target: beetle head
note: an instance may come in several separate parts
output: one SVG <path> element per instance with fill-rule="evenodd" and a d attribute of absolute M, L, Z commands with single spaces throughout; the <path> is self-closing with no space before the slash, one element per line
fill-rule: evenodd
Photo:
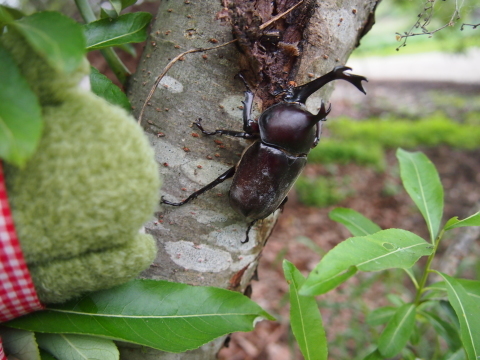
<path fill-rule="evenodd" d="M 319 121 L 324 120 L 330 111 L 330 107 L 327 111 L 322 101 L 321 109 L 317 115 L 311 114 L 302 104 L 294 103 L 287 103 L 283 102 L 272 106 L 263 112 L 259 119 L 260 136 L 262 141 L 266 144 L 282 149 L 292 154 L 308 154 L 315 140 L 316 132 L 314 128 Z"/>

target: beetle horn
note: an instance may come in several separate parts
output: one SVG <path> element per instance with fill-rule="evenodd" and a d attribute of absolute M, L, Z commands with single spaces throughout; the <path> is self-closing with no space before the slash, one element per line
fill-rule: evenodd
<path fill-rule="evenodd" d="M 330 113 L 331 109 L 331 105 L 330 103 L 328 109 L 326 109 L 323 100 L 322 100 L 320 109 L 318 113 L 319 114 L 314 115 L 314 118 L 315 122 L 324 121 L 325 121 L 328 114 Z"/>
<path fill-rule="evenodd" d="M 366 93 L 362 85 L 362 80 L 369 82 L 365 77 L 344 72 L 352 69 L 345 66 L 337 66 L 330 72 L 308 83 L 298 87 L 291 89 L 286 95 L 284 100 L 288 102 L 294 102 L 305 103 L 308 97 L 328 83 L 335 80 L 345 80 L 352 84 L 358 89 L 365 94 Z"/>

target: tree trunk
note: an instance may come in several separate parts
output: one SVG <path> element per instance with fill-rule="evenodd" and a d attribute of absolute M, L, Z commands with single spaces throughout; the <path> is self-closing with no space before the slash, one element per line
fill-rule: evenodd
<path fill-rule="evenodd" d="M 185 51 L 196 48 L 207 48 L 228 42 L 236 36 L 237 42 L 214 50 L 187 54 L 172 66 L 149 101 L 142 118 L 142 124 L 154 148 L 163 180 L 162 196 L 171 201 L 179 201 L 209 183 L 237 163 L 247 142 L 243 139 L 202 135 L 191 123 L 200 117 L 206 130 L 225 129 L 242 131 L 242 105 L 244 86 L 235 76 L 242 70 L 256 94 L 256 114 L 260 113 L 276 100 L 271 93 L 293 80 L 300 85 L 330 71 L 336 66 L 344 64 L 361 37 L 373 22 L 373 12 L 377 2 L 373 0 L 306 1 L 265 29 L 260 29 L 261 24 L 294 6 L 299 0 L 277 0 L 274 8 L 271 1 L 252 2 L 219 0 L 193 1 L 162 1 L 139 66 L 130 84 L 129 93 L 137 118 L 155 80 L 170 60 Z M 215 286 L 248 293 L 248 286 L 255 273 L 261 252 L 275 224 L 279 211 L 266 219 L 257 223 L 249 233 L 249 242 L 244 244 L 248 223 L 229 206 L 228 197 L 229 179 L 184 206 L 178 207 L 163 205 L 156 215 L 157 219 L 146 224 L 146 231 L 156 237 L 159 250 L 155 263 L 142 275 L 154 279 L 164 279 L 196 285 Z M 182 354 L 167 354 L 151 350 L 122 348 L 122 359 L 213 359 L 225 340 L 219 339 L 196 350 Z M 327 101 L 333 87 L 328 86 L 308 101 L 309 108 L 316 112 L 320 105 L 320 97 Z"/>

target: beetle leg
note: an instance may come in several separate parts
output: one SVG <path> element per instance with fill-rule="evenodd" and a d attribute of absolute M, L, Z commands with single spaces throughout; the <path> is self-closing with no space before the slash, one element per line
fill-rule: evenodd
<path fill-rule="evenodd" d="M 326 116 L 330 113 L 331 109 L 331 104 L 329 104 L 329 108 L 327 109 L 326 110 L 323 100 L 321 103 L 321 107 L 317 115 L 315 115 L 315 119 L 317 119 L 316 128 L 316 133 L 314 141 L 312 145 L 312 149 L 318 145 L 320 138 L 322 125 L 320 121 L 326 121 Z"/>
<path fill-rule="evenodd" d="M 243 241 L 240 242 L 243 244 L 244 244 L 248 242 L 249 240 L 249 233 L 252 227 L 257 223 L 259 219 L 256 219 L 249 223 L 249 224 L 246 231 L 246 239 Z M 286 204 L 288 200 L 288 196 L 286 196 L 283 200 L 282 202 L 275 211 L 279 209 L 283 212 L 284 205 Z"/>
<path fill-rule="evenodd" d="M 294 102 L 305 103 L 308 97 L 328 83 L 335 80 L 345 80 L 353 85 L 362 92 L 365 93 L 362 85 L 362 81 L 368 81 L 365 77 L 344 72 L 348 70 L 351 70 L 351 68 L 344 66 L 337 66 L 330 72 L 308 83 L 301 86 L 290 89 L 288 93 L 285 98 L 285 101 L 290 102 Z"/>
<path fill-rule="evenodd" d="M 319 122 L 317 122 L 315 126 L 316 126 L 316 132 L 315 136 L 314 141 L 311 148 L 313 149 L 314 148 L 318 145 L 319 141 L 320 141 L 321 129 L 322 124 Z"/>
<path fill-rule="evenodd" d="M 244 244 L 248 242 L 249 240 L 249 232 L 251 229 L 255 224 L 258 220 L 257 218 L 257 220 L 253 220 L 248 226 L 246 232 L 246 239 L 243 241 L 240 242 L 243 244 Z"/>
<path fill-rule="evenodd" d="M 245 99 L 246 100 L 242 101 L 243 107 L 243 120 L 244 124 L 243 128 L 246 133 L 259 133 L 257 122 L 251 118 L 251 116 L 253 105 L 254 95 L 249 86 L 246 80 L 243 75 L 239 72 L 238 76 L 243 82 L 246 88 L 245 95 Z"/>
<path fill-rule="evenodd" d="M 234 175 L 236 170 L 235 166 L 234 166 L 221 175 L 216 179 L 199 190 L 191 194 L 189 197 L 182 201 L 177 203 L 171 202 L 167 200 L 166 201 L 162 195 L 161 201 L 160 203 L 161 203 L 173 206 L 181 206 L 196 198 L 200 195 L 216 186 Z"/>
<path fill-rule="evenodd" d="M 200 117 L 194 124 L 201 130 L 203 134 L 208 135 L 217 135 L 215 134 L 226 135 L 235 137 L 239 137 L 247 139 L 253 139 L 258 138 L 258 136 L 247 132 L 241 132 L 229 130 L 223 130 L 219 129 L 209 132 L 205 130 L 201 124 L 202 119 Z"/>
<path fill-rule="evenodd" d="M 284 207 L 288 200 L 288 196 L 286 196 L 283 200 L 281 204 L 279 206 L 277 210 L 279 209 L 283 212 Z"/>

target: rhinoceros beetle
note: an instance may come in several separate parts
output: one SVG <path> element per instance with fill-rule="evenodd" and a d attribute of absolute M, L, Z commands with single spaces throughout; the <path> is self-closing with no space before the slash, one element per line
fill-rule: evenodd
<path fill-rule="evenodd" d="M 229 178 L 233 177 L 229 193 L 229 198 L 232 208 L 245 217 L 249 222 L 246 239 L 243 243 L 248 242 L 248 235 L 249 231 L 256 221 L 265 218 L 283 205 L 287 200 L 287 195 L 307 163 L 307 154 L 318 144 L 321 131 L 321 121 L 325 120 L 330 111 L 331 106 L 326 110 L 323 100 L 318 114 L 312 114 L 306 108 L 305 103 L 308 97 L 328 83 L 334 80 L 346 80 L 365 94 L 361 81 L 368 80 L 362 76 L 344 73 L 352 68 L 341 66 L 337 66 L 330 72 L 304 85 L 286 89 L 283 101 L 271 106 L 262 113 L 257 122 L 251 118 L 254 95 L 244 78 L 240 76 L 246 87 L 243 111 L 243 132 L 224 130 L 205 131 L 201 123 L 200 117 L 194 124 L 206 135 L 225 135 L 253 140 L 252 144 L 245 149 L 239 162 L 233 167 L 229 169 L 208 185 L 193 193 L 183 201 L 176 203 L 168 201 L 162 197 L 162 203 L 175 206 L 180 206 L 185 204 Z"/>

